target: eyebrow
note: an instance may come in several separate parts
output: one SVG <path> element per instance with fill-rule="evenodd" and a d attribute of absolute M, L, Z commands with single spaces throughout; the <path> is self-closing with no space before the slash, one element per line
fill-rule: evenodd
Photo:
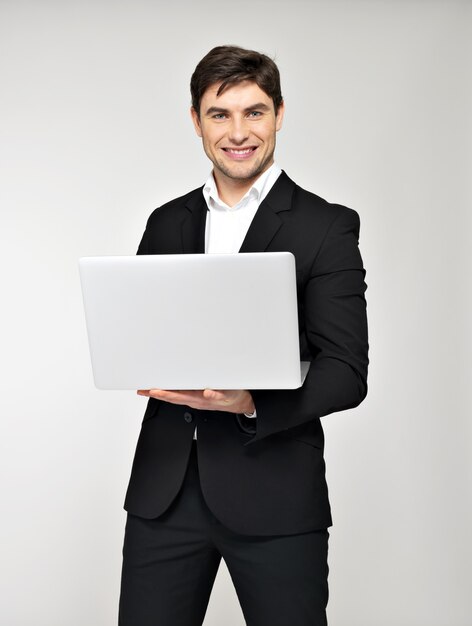
<path fill-rule="evenodd" d="M 259 102 L 244 109 L 245 113 L 256 110 L 260 110 L 265 112 L 270 110 L 270 108 L 266 103 Z M 226 114 L 229 113 L 229 110 L 225 108 L 213 106 L 206 110 L 206 115 L 210 115 L 218 113 L 222 113 Z"/>

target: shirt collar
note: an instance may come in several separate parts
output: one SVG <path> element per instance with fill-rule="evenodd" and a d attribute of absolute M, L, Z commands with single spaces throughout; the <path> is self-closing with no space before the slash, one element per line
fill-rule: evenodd
<path fill-rule="evenodd" d="M 228 211 L 233 211 L 245 205 L 247 200 L 251 197 L 255 198 L 258 204 L 260 204 L 282 171 L 274 162 L 266 171 L 257 178 L 253 185 L 238 203 L 232 207 L 230 207 L 220 199 L 213 173 L 211 172 L 203 188 L 203 194 L 207 205 L 210 210 L 219 208 Z"/>

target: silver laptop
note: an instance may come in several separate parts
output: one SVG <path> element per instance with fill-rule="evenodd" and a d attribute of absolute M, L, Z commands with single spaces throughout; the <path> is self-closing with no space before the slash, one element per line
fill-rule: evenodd
<path fill-rule="evenodd" d="M 300 364 L 297 308 L 295 258 L 290 252 L 275 253 L 195 254 L 99 257 L 87 257 L 79 259 L 79 266 L 95 386 L 100 389 L 276 389 L 301 387 L 309 363 Z"/>

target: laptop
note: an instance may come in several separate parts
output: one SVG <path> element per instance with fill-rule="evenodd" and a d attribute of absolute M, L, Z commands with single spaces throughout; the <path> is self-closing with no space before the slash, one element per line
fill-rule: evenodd
<path fill-rule="evenodd" d="M 267 389 L 293 389 L 301 386 L 310 363 L 300 363 L 296 286 L 295 258 L 290 252 L 274 253 L 194 254 L 85 257 L 79 260 L 79 266 L 94 381 L 99 389 Z"/>

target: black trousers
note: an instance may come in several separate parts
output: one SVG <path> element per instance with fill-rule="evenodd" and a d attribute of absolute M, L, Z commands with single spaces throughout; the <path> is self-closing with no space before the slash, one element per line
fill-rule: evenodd
<path fill-rule="evenodd" d="M 119 626 L 202 626 L 211 591 L 221 558 L 225 560 L 237 593 L 247 626 L 326 626 L 326 607 L 328 599 L 327 569 L 328 531 L 324 530 L 288 536 L 251 536 L 237 534 L 220 524 L 207 507 L 200 488 L 195 441 L 183 487 L 175 501 L 166 513 L 158 518 L 150 520 L 128 515 L 125 535 L 119 617 Z"/>

